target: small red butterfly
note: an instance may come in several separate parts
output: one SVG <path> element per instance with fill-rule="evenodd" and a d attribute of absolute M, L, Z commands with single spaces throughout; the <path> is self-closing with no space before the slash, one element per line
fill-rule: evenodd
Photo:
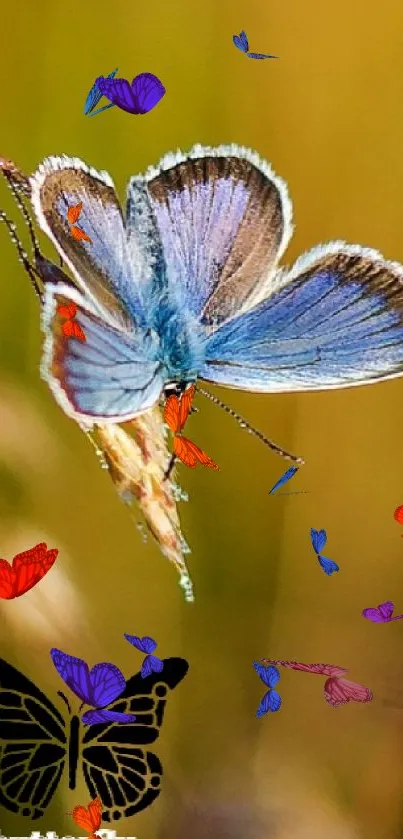
<path fill-rule="evenodd" d="M 394 517 L 397 522 L 401 524 L 403 524 L 403 506 L 398 506 L 400 507 L 397 507 L 394 513 Z M 403 534 L 400 535 L 403 537 Z"/>
<path fill-rule="evenodd" d="M 170 428 L 174 435 L 173 447 L 174 453 L 178 459 L 191 468 L 195 468 L 198 463 L 213 469 L 218 470 L 218 465 L 203 451 L 194 443 L 188 439 L 182 436 L 181 432 L 189 414 L 196 387 L 192 384 L 179 398 L 175 395 L 169 396 L 166 402 L 164 410 L 164 419 L 166 423 Z"/>
<path fill-rule="evenodd" d="M 40 543 L 29 550 L 16 555 L 11 566 L 5 559 L 0 559 L 0 599 L 12 599 L 21 596 L 35 586 L 47 573 L 54 563 L 58 555 L 58 549 L 53 549 L 47 550 L 47 545 L 44 543 Z"/>
<path fill-rule="evenodd" d="M 57 308 L 57 312 L 63 317 L 68 319 L 63 323 L 61 327 L 63 334 L 67 337 L 74 337 L 83 342 L 86 342 L 86 337 L 81 327 L 74 319 L 77 313 L 77 306 L 74 302 L 67 305 L 59 305 Z"/>
<path fill-rule="evenodd" d="M 88 804 L 88 809 L 81 805 L 74 808 L 71 814 L 74 820 L 78 826 L 89 832 L 90 835 L 87 839 L 95 839 L 94 832 L 100 829 L 102 818 L 102 803 L 100 798 L 96 798 Z"/>
<path fill-rule="evenodd" d="M 92 243 L 91 239 L 81 228 L 76 225 L 82 210 L 83 203 L 79 201 L 79 203 L 68 208 L 67 215 L 67 219 L 70 225 L 70 231 L 73 237 L 77 241 L 87 241 Z"/>

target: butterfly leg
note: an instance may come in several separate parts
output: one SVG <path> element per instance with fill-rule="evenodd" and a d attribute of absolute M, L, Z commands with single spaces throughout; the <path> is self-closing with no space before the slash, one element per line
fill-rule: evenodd
<path fill-rule="evenodd" d="M 164 474 L 163 480 L 166 481 L 170 476 L 176 461 L 176 455 L 173 453 L 171 457 L 167 468 Z"/>

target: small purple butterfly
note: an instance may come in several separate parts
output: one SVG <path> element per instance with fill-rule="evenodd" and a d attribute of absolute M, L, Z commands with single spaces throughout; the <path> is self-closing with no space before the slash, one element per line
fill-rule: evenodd
<path fill-rule="evenodd" d="M 131 85 L 126 79 L 120 78 L 108 78 L 101 76 L 96 79 L 95 83 L 101 93 L 114 104 L 125 111 L 134 114 L 144 114 L 152 110 L 164 96 L 166 92 L 165 88 L 157 76 L 150 73 L 142 73 L 133 78 Z"/>
<path fill-rule="evenodd" d="M 82 718 L 82 722 L 87 725 L 109 722 L 125 723 L 134 722 L 136 717 L 131 714 L 105 710 L 106 706 L 118 698 L 126 688 L 126 681 L 120 670 L 113 664 L 104 662 L 95 665 L 90 671 L 86 661 L 71 656 L 53 647 L 50 652 L 53 663 L 61 677 L 68 686 L 84 704 L 93 706 L 97 710 L 85 712 Z"/>
<path fill-rule="evenodd" d="M 233 42 L 236 47 L 247 55 L 247 57 L 255 59 L 261 59 L 278 58 L 277 56 L 266 54 L 262 54 L 249 52 L 249 45 L 247 37 L 245 31 L 241 31 L 239 35 L 233 35 Z"/>
<path fill-rule="evenodd" d="M 376 608 L 367 608 L 363 610 L 362 615 L 369 620 L 376 623 L 384 623 L 389 622 L 403 618 L 403 614 L 393 617 L 394 605 L 393 601 L 388 601 L 381 604 Z"/>
<path fill-rule="evenodd" d="M 157 646 L 156 641 L 149 636 L 145 636 L 141 638 L 137 636 L 125 634 L 124 637 L 142 653 L 147 654 L 142 664 L 141 673 L 142 678 L 145 678 L 153 672 L 159 673 L 162 672 L 164 664 L 162 660 L 156 656 L 152 655 Z"/>

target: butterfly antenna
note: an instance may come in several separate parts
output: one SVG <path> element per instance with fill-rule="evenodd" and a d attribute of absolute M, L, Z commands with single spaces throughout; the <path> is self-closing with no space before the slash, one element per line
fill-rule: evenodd
<path fill-rule="evenodd" d="M 35 234 L 30 216 L 20 195 L 17 186 L 13 180 L 11 175 L 7 170 L 3 170 L 3 174 L 7 182 L 8 186 L 19 209 L 28 227 L 33 249 L 35 256 L 40 252 L 39 243 Z"/>
<path fill-rule="evenodd" d="M 57 694 L 63 699 L 67 706 L 69 712 L 71 715 L 71 707 L 66 696 L 60 691 L 57 691 Z"/>
<path fill-rule="evenodd" d="M 37 280 L 35 273 L 35 269 L 31 264 L 28 256 L 18 236 L 16 226 L 13 222 L 11 222 L 3 210 L 0 210 L 0 222 L 4 222 L 8 230 L 11 239 L 17 250 L 19 260 L 25 269 L 29 277 L 35 292 L 41 301 L 43 303 L 43 295 Z"/>
<path fill-rule="evenodd" d="M 225 411 L 238 422 L 241 427 L 245 429 L 251 434 L 255 436 L 269 448 L 284 458 L 284 459 L 292 461 L 300 465 L 304 465 L 304 459 L 286 451 L 278 446 L 272 441 L 267 438 L 262 432 L 256 429 L 251 425 L 239 414 L 233 409 L 220 400 L 219 398 L 197 385 L 196 390 L 216 405 Z"/>

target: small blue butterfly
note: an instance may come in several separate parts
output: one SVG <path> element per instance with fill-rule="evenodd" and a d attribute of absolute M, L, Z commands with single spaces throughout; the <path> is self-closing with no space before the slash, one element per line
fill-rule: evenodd
<path fill-rule="evenodd" d="M 250 58 L 255 59 L 259 59 L 278 58 L 277 56 L 266 54 L 253 53 L 249 52 L 249 45 L 247 37 L 245 31 L 241 31 L 239 35 L 233 35 L 233 42 L 236 47 L 243 52 Z"/>
<path fill-rule="evenodd" d="M 153 672 L 159 673 L 163 671 L 164 664 L 162 660 L 152 654 L 157 647 L 157 644 L 155 640 L 148 636 L 141 637 L 124 634 L 124 637 L 141 652 L 146 654 L 141 669 L 141 677 L 145 678 Z"/>
<path fill-rule="evenodd" d="M 273 665 L 267 666 L 263 665 L 259 662 L 255 661 L 253 664 L 255 670 L 262 681 L 269 689 L 263 697 L 255 715 L 259 718 L 270 712 L 275 712 L 279 710 L 282 703 L 282 698 L 274 688 L 280 678 L 280 674 L 277 668 Z"/>
<path fill-rule="evenodd" d="M 327 541 L 327 535 L 325 529 L 319 530 L 311 528 L 311 541 L 314 552 L 315 551 L 319 563 L 324 572 L 329 576 L 340 570 L 338 565 L 333 561 L 320 555 L 321 550 L 323 549 Z"/>
<path fill-rule="evenodd" d="M 96 111 L 94 111 L 95 106 L 96 107 L 103 95 L 99 89 L 97 83 L 95 82 L 88 94 L 86 100 L 84 108 L 84 114 L 86 115 L 93 116 L 109 108 L 114 107 L 113 102 L 100 108 Z M 118 71 L 118 67 L 107 76 L 108 79 L 113 79 Z"/>
<path fill-rule="evenodd" d="M 292 466 L 284 472 L 284 473 L 275 484 L 269 492 L 269 494 L 274 494 L 275 492 L 295 475 L 299 468 L 299 467 Z"/>

